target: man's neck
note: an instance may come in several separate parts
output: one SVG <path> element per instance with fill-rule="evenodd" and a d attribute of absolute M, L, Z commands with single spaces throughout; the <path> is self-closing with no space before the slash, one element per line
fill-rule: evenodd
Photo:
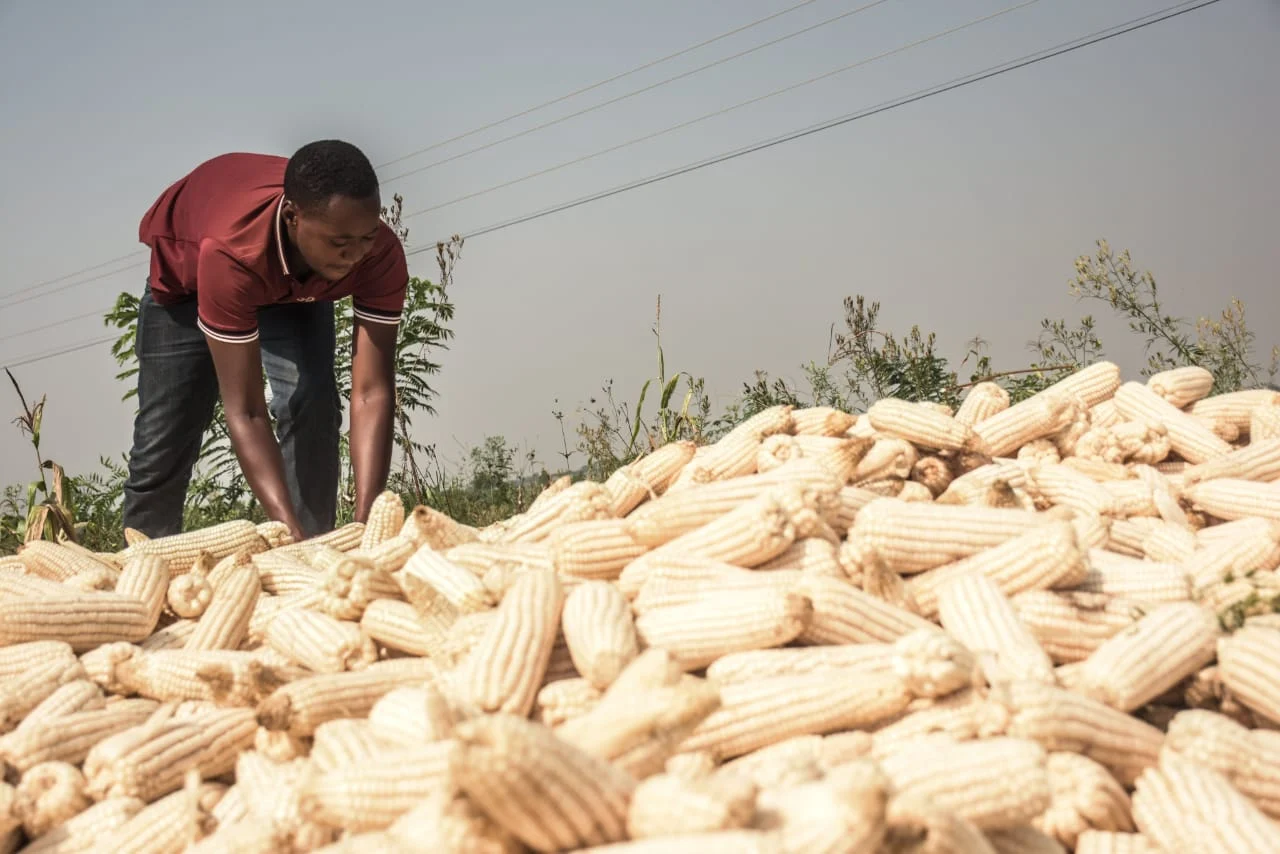
<path fill-rule="evenodd" d="M 287 229 L 281 231 L 281 238 L 284 244 L 283 250 L 288 263 L 291 275 L 301 283 L 310 277 L 312 272 L 291 239 Z"/>

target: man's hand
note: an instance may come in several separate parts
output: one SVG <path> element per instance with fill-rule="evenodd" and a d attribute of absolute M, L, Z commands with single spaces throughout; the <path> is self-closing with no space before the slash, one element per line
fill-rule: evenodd
<path fill-rule="evenodd" d="M 353 330 L 352 391 L 350 409 L 350 450 L 355 479 L 355 505 L 354 522 L 366 522 L 373 499 L 385 488 L 389 472 L 393 441 L 395 389 L 395 353 L 398 325 L 373 322 L 356 317 Z"/>
<path fill-rule="evenodd" d="M 286 485 L 282 455 L 271 427 L 264 392 L 260 347 L 257 341 L 246 343 L 229 343 L 206 336 L 215 365 L 226 421 L 232 444 L 248 483 L 270 519 L 286 523 L 295 542 L 304 538 Z"/>

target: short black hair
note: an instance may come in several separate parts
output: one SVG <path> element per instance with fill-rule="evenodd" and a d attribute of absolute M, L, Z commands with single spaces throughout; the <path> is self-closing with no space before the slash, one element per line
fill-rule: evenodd
<path fill-rule="evenodd" d="M 331 197 L 338 195 L 360 200 L 376 198 L 379 192 L 378 180 L 373 166 L 361 150 L 354 145 L 340 140 L 319 140 L 307 144 L 298 149 L 289 160 L 285 170 L 284 189 L 286 197 L 303 209 L 326 203 Z"/>

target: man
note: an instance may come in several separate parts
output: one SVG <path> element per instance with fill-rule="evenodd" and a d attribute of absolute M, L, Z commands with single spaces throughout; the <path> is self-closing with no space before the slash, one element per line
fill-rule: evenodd
<path fill-rule="evenodd" d="M 373 499 L 385 488 L 392 450 L 395 343 L 408 280 L 406 257 L 396 234 L 381 219 L 378 181 L 372 165 L 359 149 L 343 141 L 323 140 L 305 145 L 290 158 L 238 153 L 211 158 L 165 190 L 142 219 L 138 236 L 152 251 L 150 272 L 140 305 L 136 336 L 138 405 L 123 504 L 123 524 L 152 537 L 180 532 L 191 473 L 220 393 L 233 448 L 249 484 L 270 519 L 286 523 L 296 541 L 335 527 L 339 471 L 340 398 L 334 374 L 335 337 L 333 300 L 353 296 L 353 340 L 350 450 L 355 477 L 355 520 L 365 521 Z M 268 409 L 262 379 L 264 368 L 273 396 Z M 277 420 L 279 443 L 271 428 L 268 412 Z"/>

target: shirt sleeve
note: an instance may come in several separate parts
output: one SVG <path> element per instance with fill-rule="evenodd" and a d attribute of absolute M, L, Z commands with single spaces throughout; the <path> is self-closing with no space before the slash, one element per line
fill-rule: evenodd
<path fill-rule="evenodd" d="M 200 330 L 215 340 L 231 343 L 251 343 L 258 339 L 257 309 L 259 301 L 255 295 L 255 277 L 227 252 L 215 243 L 205 242 L 200 249 L 197 270 L 197 325 Z"/>
<path fill-rule="evenodd" d="M 361 284 L 353 294 L 353 315 L 361 320 L 394 325 L 400 322 L 405 302 L 408 278 L 407 263 L 403 248 L 398 238 L 391 234 L 390 244 L 379 256 L 372 260 L 370 266 L 363 274 Z"/>

